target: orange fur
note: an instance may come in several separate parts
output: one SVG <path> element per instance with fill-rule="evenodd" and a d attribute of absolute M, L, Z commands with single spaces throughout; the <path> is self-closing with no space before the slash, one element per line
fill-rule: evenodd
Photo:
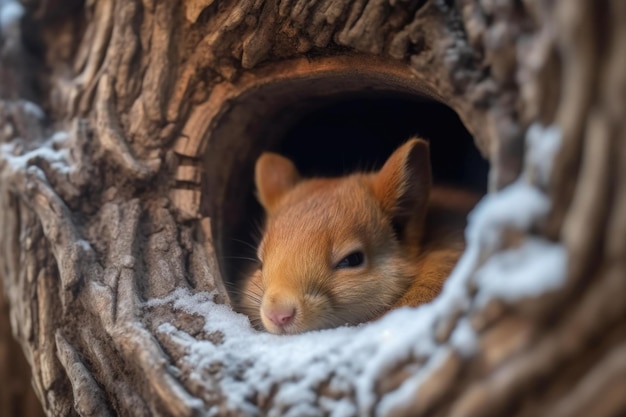
<path fill-rule="evenodd" d="M 257 161 L 255 178 L 259 199 L 267 214 L 265 230 L 257 252 L 261 265 L 244 283 L 238 309 L 248 314 L 254 324 L 273 333 L 295 333 L 369 321 L 396 307 L 418 305 L 431 300 L 437 295 L 463 249 L 462 231 L 466 214 L 476 200 L 472 196 L 464 195 L 463 203 L 445 204 L 459 194 L 449 191 L 434 189 L 432 194 L 428 148 L 426 141 L 412 139 L 395 151 L 378 173 L 358 173 L 339 178 L 302 179 L 291 161 L 275 154 L 265 153 Z M 363 263 L 346 267 L 346 256 L 362 252 Z M 286 317 L 287 321 L 278 323 L 270 317 Z"/>

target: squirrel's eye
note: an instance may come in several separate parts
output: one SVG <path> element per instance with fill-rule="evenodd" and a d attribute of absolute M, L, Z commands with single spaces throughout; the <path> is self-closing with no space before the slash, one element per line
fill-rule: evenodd
<path fill-rule="evenodd" d="M 356 251 L 348 255 L 338 262 L 334 269 L 352 268 L 361 266 L 364 262 L 365 257 L 362 251 Z"/>

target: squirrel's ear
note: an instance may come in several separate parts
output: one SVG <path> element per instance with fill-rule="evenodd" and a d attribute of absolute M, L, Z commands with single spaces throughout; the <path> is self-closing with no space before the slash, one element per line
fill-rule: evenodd
<path fill-rule="evenodd" d="M 284 194 L 294 187 L 300 179 L 300 175 L 292 161 L 275 153 L 265 152 L 258 158 L 255 168 L 255 181 L 258 199 L 267 212 L 270 212 L 277 204 Z"/>
<path fill-rule="evenodd" d="M 400 147 L 390 156 L 381 169 L 375 176 L 373 182 L 374 194 L 385 212 L 391 216 L 395 227 L 402 229 L 412 219 L 423 219 L 427 208 L 432 181 L 428 142 L 421 139 L 413 138 Z"/>

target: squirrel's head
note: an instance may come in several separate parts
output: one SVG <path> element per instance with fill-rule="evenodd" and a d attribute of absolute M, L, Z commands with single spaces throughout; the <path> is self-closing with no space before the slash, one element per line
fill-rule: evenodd
<path fill-rule="evenodd" d="M 261 267 L 254 276 L 259 290 L 259 302 L 253 302 L 265 329 L 273 333 L 294 333 L 368 321 L 387 311 L 406 289 L 414 274 L 415 255 L 427 208 L 431 182 L 428 144 L 424 140 L 412 139 L 395 151 L 378 172 L 367 174 L 360 173 L 338 178 L 302 179 L 294 164 L 289 160 L 274 153 L 263 153 L 256 163 L 255 180 L 259 200 L 266 211 L 265 229 L 258 250 Z"/>

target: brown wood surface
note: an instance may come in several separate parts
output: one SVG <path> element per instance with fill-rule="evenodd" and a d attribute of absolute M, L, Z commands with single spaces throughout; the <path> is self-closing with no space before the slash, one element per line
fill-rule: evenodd
<path fill-rule="evenodd" d="M 20 25 L 2 28 L 0 63 L 0 143 L 11 145 L 0 149 L 0 276 L 11 319 L 12 331 L 30 365 L 34 389 L 48 416 L 145 415 L 189 416 L 218 411 L 222 416 L 236 413 L 223 398 L 220 381 L 227 369 L 216 369 L 200 386 L 189 381 L 190 369 L 174 341 L 156 332 L 159 324 L 169 320 L 192 335 L 220 346 L 220 334 L 199 334 L 197 320 L 169 308 L 147 309 L 144 302 L 182 288 L 198 291 L 219 289 L 218 302 L 227 302 L 215 256 L 227 181 L 253 159 L 256 151 L 280 136 L 280 128 L 262 121 L 306 99 L 367 88 L 421 95 L 442 101 L 455 110 L 491 162 L 490 185 L 493 193 L 522 176 L 552 201 L 550 216 L 532 227 L 504 231 L 508 237 L 499 248 L 482 248 L 481 263 L 535 235 L 563 243 L 570 255 L 565 286 L 539 297 L 513 301 L 501 300 L 448 313 L 434 332 L 439 343 L 447 344 L 451 330 L 467 317 L 478 335 L 479 351 L 468 357 L 451 353 L 406 406 L 396 408 L 393 415 L 512 416 L 618 416 L 626 414 L 626 58 L 626 3 L 622 0 L 463 0 L 171 1 L 107 0 L 70 2 L 25 0 L 25 16 Z M 552 174 L 547 176 L 533 164 L 523 141 L 529 126 L 558 126 L 562 135 Z M 411 357 L 376 378 L 378 400 L 397 389 L 426 359 Z M 32 399 L 20 389 L 16 395 L 2 389 L 0 410 L 28 410 Z M 0 377 L 13 372 L 9 366 L 19 356 L 5 339 L 6 321 L 2 321 Z M 318 400 L 340 396 L 354 402 L 354 389 L 333 393 L 331 373 L 318 391 Z M 277 415 L 285 411 L 273 398 L 251 397 L 259 412 Z M 266 129 L 267 139 L 258 138 L 259 129 Z"/>

